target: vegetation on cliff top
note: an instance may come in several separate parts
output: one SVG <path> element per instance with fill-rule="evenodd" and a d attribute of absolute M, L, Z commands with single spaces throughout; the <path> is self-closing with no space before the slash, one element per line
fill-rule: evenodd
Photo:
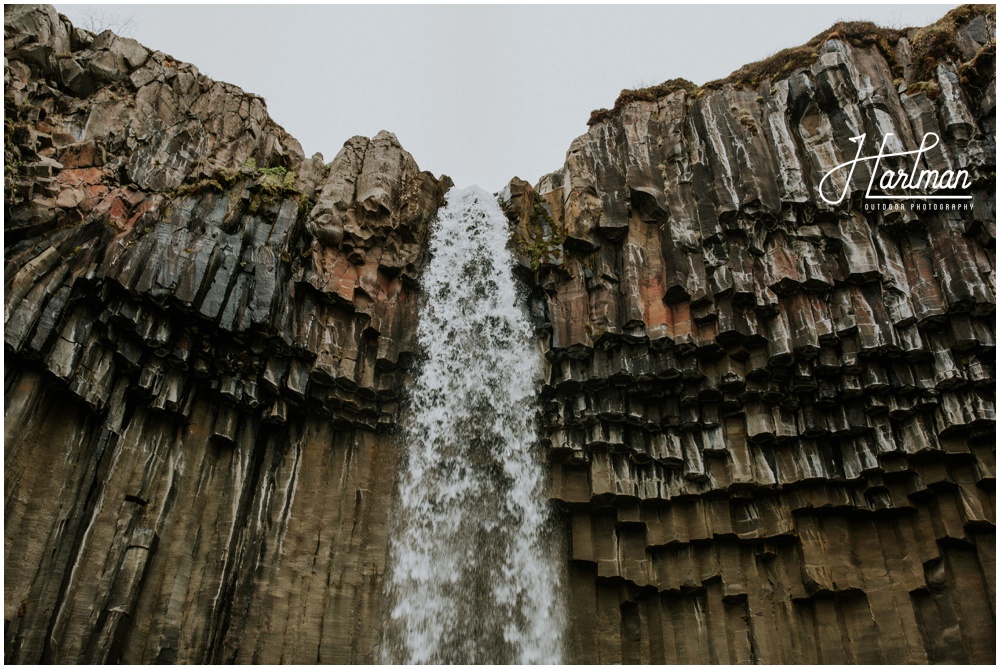
<path fill-rule="evenodd" d="M 765 59 L 745 65 L 724 78 L 706 83 L 700 87 L 684 79 L 672 79 L 652 87 L 622 90 L 612 109 L 599 109 L 592 112 L 587 124 L 591 126 L 614 117 L 628 104 L 638 101 L 655 101 L 681 89 L 690 95 L 699 96 L 706 91 L 717 90 L 728 84 L 742 88 L 755 88 L 766 80 L 772 82 L 788 76 L 797 70 L 812 65 L 819 57 L 821 48 L 828 40 L 839 39 L 861 48 L 875 47 L 880 51 L 892 68 L 894 77 L 902 77 L 902 68 L 895 56 L 896 47 L 901 37 L 907 37 L 911 45 L 915 82 L 925 82 L 933 78 L 936 65 L 946 57 L 959 62 L 963 56 L 954 35 L 958 28 L 980 15 L 995 16 L 996 5 L 963 5 L 947 13 L 937 22 L 927 27 L 898 29 L 881 27 L 871 22 L 858 21 L 837 23 L 800 46 L 785 49 Z M 931 86 L 920 86 L 920 90 L 934 88 Z"/>

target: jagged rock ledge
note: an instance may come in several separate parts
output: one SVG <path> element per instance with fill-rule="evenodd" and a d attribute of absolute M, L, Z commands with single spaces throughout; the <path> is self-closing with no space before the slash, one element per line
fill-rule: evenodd
<path fill-rule="evenodd" d="M 626 94 L 570 147 L 565 166 L 533 186 L 515 179 L 504 196 L 550 376 L 543 395 L 554 497 L 566 514 L 570 662 L 990 662 L 992 656 L 995 553 L 995 12 L 966 6 L 926 29 L 893 31 L 851 24 L 703 88 L 681 81 Z M 331 163 L 311 158 L 267 116 L 263 101 L 133 41 L 79 30 L 49 7 L 8 6 L 5 13 L 5 656 L 10 662 L 376 662 L 385 553 L 398 451 L 389 437 L 413 344 L 415 295 L 430 221 L 451 182 L 422 172 L 390 133 L 350 140 Z M 859 168 L 842 205 L 828 205 L 816 195 L 819 176 L 854 152 L 848 137 L 889 132 L 914 149 L 925 131 L 945 140 L 928 158 L 930 168 L 967 168 L 974 180 L 970 212 L 865 212 L 860 194 L 870 174 Z"/>
<path fill-rule="evenodd" d="M 810 42 L 699 88 L 681 79 L 641 91 L 624 91 L 613 109 L 594 112 L 588 132 L 572 143 L 564 167 L 533 186 L 515 178 L 502 194 L 540 337 L 549 362 L 545 432 L 552 454 L 553 495 L 567 510 L 572 594 L 570 662 L 991 662 L 995 642 L 991 624 L 995 593 L 995 256 L 996 184 L 995 8 L 965 5 L 927 28 L 896 31 L 865 24 L 839 24 Z M 863 198 L 872 171 L 859 164 L 842 203 L 832 206 L 818 195 L 820 177 L 858 152 L 850 138 L 867 132 L 870 156 L 889 131 L 909 150 L 917 150 L 924 133 L 935 132 L 943 142 L 926 156 L 929 169 L 967 169 L 973 182 L 971 210 L 938 212 L 866 211 Z"/>
<path fill-rule="evenodd" d="M 263 99 L 201 75 L 195 67 L 108 32 L 95 35 L 73 26 L 50 6 L 5 6 L 5 511 L 5 658 L 13 662 L 374 662 L 390 501 L 397 455 L 384 432 L 395 424 L 406 361 L 415 354 L 414 291 L 425 253 L 427 228 L 451 181 L 421 171 L 391 133 L 349 139 L 332 162 L 303 157 L 300 145 L 268 117 Z M 337 594 L 295 600 L 302 579 L 338 583 Z M 266 639 L 297 615 L 312 621 L 279 644 Z"/>
<path fill-rule="evenodd" d="M 318 156 L 305 160 L 299 145 L 268 117 L 262 99 L 204 77 L 195 67 L 107 32 L 95 36 L 71 26 L 49 9 L 18 8 L 4 14 L 10 43 L 4 83 L 8 105 L 8 189 L 6 350 L 38 361 L 101 412 L 120 377 L 133 378 L 130 389 L 152 395 L 155 408 L 182 413 L 195 386 L 208 385 L 232 406 L 264 411 L 274 420 L 308 400 L 321 410 L 369 426 L 394 420 L 395 370 L 400 353 L 411 352 L 406 304 L 421 262 L 426 229 L 447 184 L 420 170 L 391 133 L 352 138 L 329 166 Z M 221 433 L 232 438 L 229 417 Z"/>

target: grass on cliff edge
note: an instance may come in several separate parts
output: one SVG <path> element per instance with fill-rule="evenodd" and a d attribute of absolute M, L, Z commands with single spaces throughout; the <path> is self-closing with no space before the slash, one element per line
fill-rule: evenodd
<path fill-rule="evenodd" d="M 622 90 L 612 109 L 599 109 L 592 112 L 587 124 L 591 126 L 614 117 L 628 104 L 638 101 L 655 101 L 679 90 L 684 90 L 690 95 L 698 95 L 705 91 L 720 89 L 727 84 L 743 88 L 755 88 L 766 80 L 773 82 L 816 62 L 821 46 L 831 39 L 843 40 L 857 47 L 877 47 L 892 68 L 894 77 L 902 77 L 902 68 L 895 59 L 895 48 L 900 38 L 909 35 L 916 83 L 931 79 L 937 63 L 946 57 L 959 61 L 962 55 L 955 38 L 956 29 L 980 15 L 995 16 L 996 5 L 962 5 L 949 12 L 934 24 L 921 29 L 907 28 L 901 29 L 885 28 L 866 21 L 839 22 L 809 40 L 805 45 L 788 48 L 760 61 L 745 65 L 725 78 L 709 82 L 700 87 L 685 79 L 672 79 L 652 87 Z"/>

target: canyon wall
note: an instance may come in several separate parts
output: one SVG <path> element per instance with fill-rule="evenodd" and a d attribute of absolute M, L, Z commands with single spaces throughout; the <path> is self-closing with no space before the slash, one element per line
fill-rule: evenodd
<path fill-rule="evenodd" d="M 840 24 L 809 43 L 700 88 L 681 80 L 621 95 L 615 109 L 594 112 L 589 131 L 571 145 L 564 168 L 531 185 L 515 180 L 504 194 L 524 272 L 533 286 L 530 306 L 552 370 L 543 394 L 554 491 L 568 515 L 571 629 L 566 661 L 689 663 L 993 662 L 995 658 L 995 15 L 991 9 L 964 7 L 923 31 L 889 31 L 867 24 Z M 872 164 L 860 163 L 847 183 L 845 170 L 819 195 L 822 176 L 859 153 L 851 138 L 867 133 L 866 157 L 892 132 L 888 151 L 916 150 L 930 131 L 942 138 L 919 167 L 968 171 L 972 186 L 967 208 L 943 211 L 870 211 L 865 208 Z M 913 169 L 913 157 L 896 158 L 881 167 Z"/>
<path fill-rule="evenodd" d="M 420 170 L 391 133 L 351 138 L 331 163 L 304 157 L 298 144 L 268 118 L 262 99 L 204 77 L 195 67 L 107 32 L 96 36 L 74 28 L 50 7 L 5 8 L 5 485 L 5 658 L 13 662 L 343 662 L 376 660 L 386 539 L 398 455 L 387 433 L 398 417 L 402 367 L 415 352 L 413 294 L 430 223 L 448 184 Z"/>
<path fill-rule="evenodd" d="M 552 496 L 567 538 L 567 662 L 989 662 L 995 659 L 995 15 L 990 9 L 960 8 L 926 30 L 892 31 L 845 23 L 801 47 L 699 88 L 681 80 L 622 95 L 614 109 L 595 112 L 588 133 L 572 143 L 564 167 L 533 186 L 515 178 L 502 194 L 549 380 L 542 391 Z M 416 347 L 416 307 L 430 224 L 451 182 L 421 171 L 390 133 L 351 138 L 331 163 L 312 157 L 268 117 L 262 99 L 203 76 L 195 67 L 108 32 L 96 35 L 74 27 L 50 7 L 5 8 L 5 574 L 5 659 L 9 662 L 370 662 L 379 660 L 386 551 L 400 451 L 394 435 Z M 943 141 L 925 156 L 929 169 L 966 169 L 973 183 L 968 209 L 926 212 L 865 210 L 868 164 L 834 185 L 850 194 L 835 206 L 818 197 L 819 178 L 857 153 L 850 137 L 894 135 L 908 151 L 929 131 Z"/>

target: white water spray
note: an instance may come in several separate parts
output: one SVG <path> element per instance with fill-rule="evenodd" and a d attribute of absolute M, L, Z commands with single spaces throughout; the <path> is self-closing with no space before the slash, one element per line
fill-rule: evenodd
<path fill-rule="evenodd" d="M 432 258 L 422 281 L 426 296 L 418 327 L 418 339 L 427 356 L 412 392 L 412 409 L 403 437 L 408 463 L 400 482 L 400 528 L 393 538 L 388 584 L 391 608 L 385 659 L 399 663 L 559 663 L 562 625 L 556 550 L 552 550 L 543 466 L 537 449 L 535 379 L 540 361 L 529 323 L 518 302 L 507 243 L 508 223 L 494 198 L 479 188 L 449 192 L 448 205 L 439 211 L 430 246 Z"/>

